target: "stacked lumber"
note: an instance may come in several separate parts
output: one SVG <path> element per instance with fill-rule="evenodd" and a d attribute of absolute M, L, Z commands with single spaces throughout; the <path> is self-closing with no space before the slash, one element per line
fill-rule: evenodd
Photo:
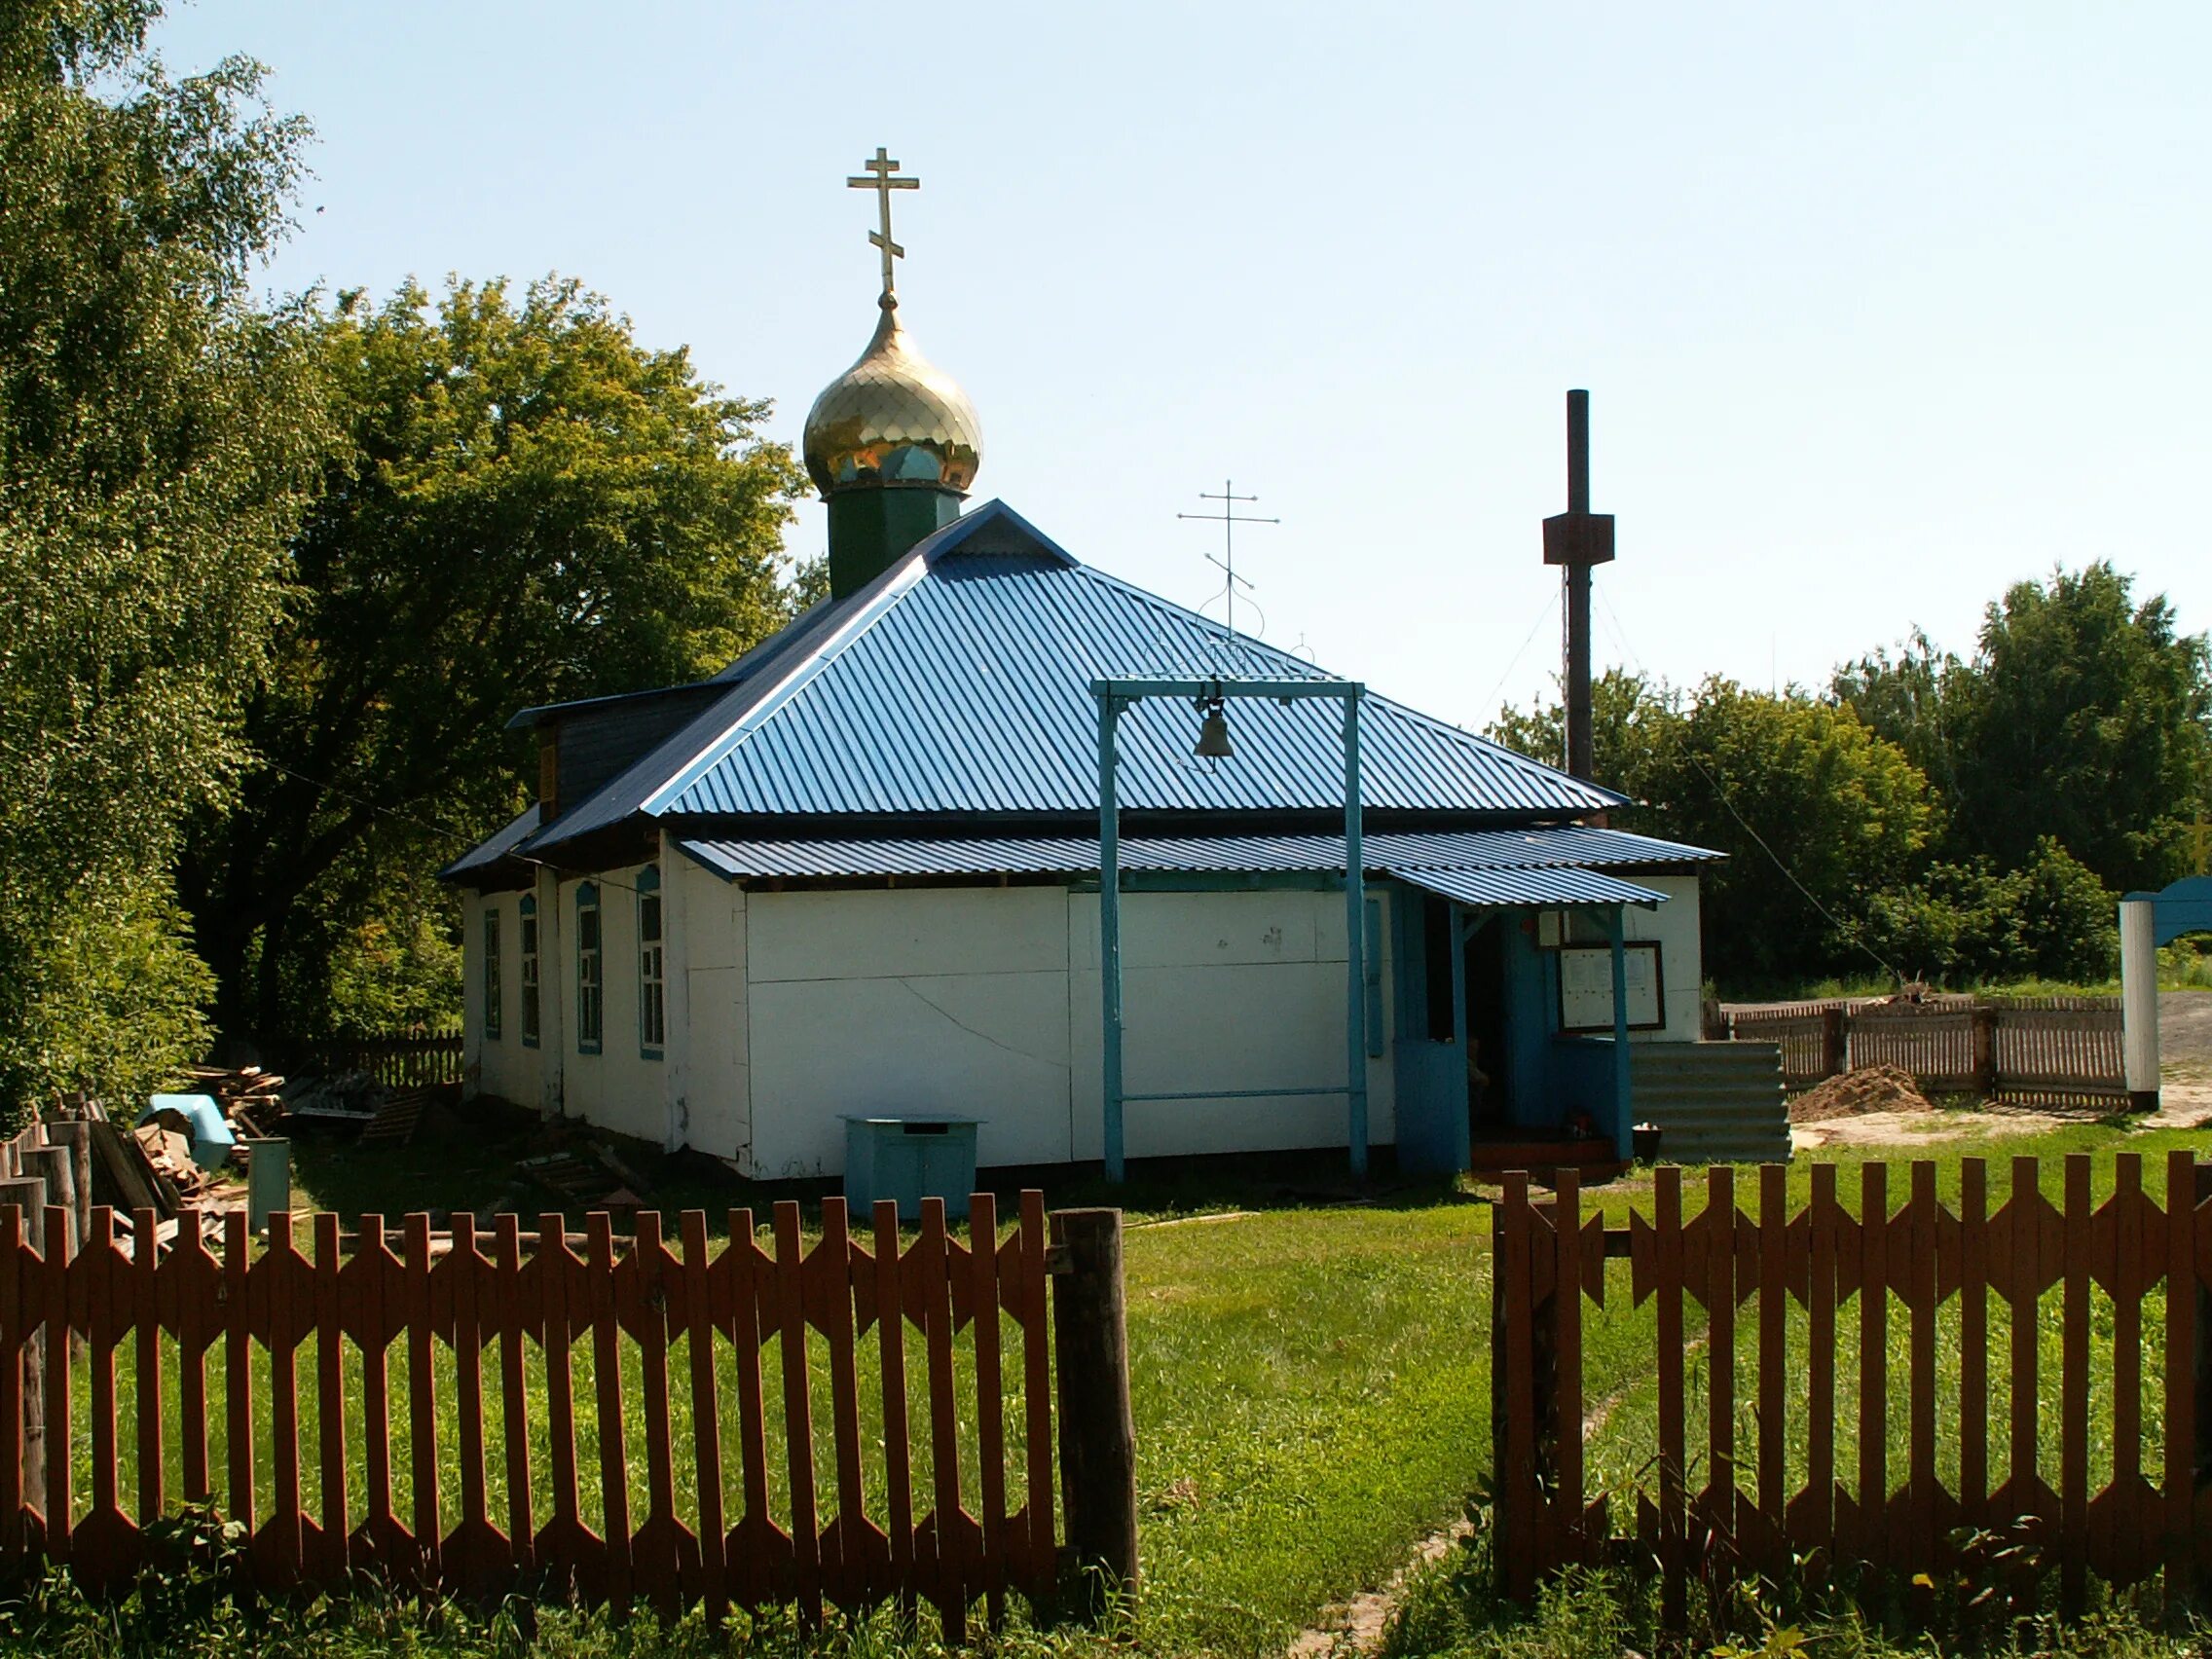
<path fill-rule="evenodd" d="M 142 1150 L 147 1166 L 171 1190 L 186 1200 L 199 1197 L 214 1184 L 209 1172 L 201 1167 L 194 1154 L 195 1141 L 190 1123 L 178 1112 L 165 1109 L 129 1132 L 129 1137 Z"/>
<path fill-rule="evenodd" d="M 213 1096 L 226 1118 L 236 1121 L 238 1108 L 246 1109 L 262 1122 L 283 1115 L 285 1107 L 280 1092 L 287 1079 L 255 1066 L 228 1069 L 195 1064 L 186 1068 L 197 1091 Z"/>
<path fill-rule="evenodd" d="M 419 1129 L 425 1110 L 434 1100 L 433 1090 L 418 1089 L 394 1097 L 378 1109 L 361 1129 L 357 1144 L 362 1148 L 385 1147 L 403 1147 L 411 1143 Z"/>

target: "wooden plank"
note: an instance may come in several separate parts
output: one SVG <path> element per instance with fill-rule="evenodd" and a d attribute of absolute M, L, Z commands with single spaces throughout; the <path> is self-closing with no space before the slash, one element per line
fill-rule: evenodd
<path fill-rule="evenodd" d="M 2012 1161 L 2008 1207 L 2009 1282 L 2010 1328 L 2010 1428 L 2009 1451 L 2009 1509 L 2016 1516 L 2044 1517 L 2038 1447 L 2038 1355 L 2042 1279 L 2040 1169 L 2036 1159 L 2017 1157 Z"/>
<path fill-rule="evenodd" d="M 489 1300 L 495 1309 L 494 1330 L 500 1352 L 502 1456 L 507 1497 L 508 1557 L 515 1571 L 528 1578 L 535 1566 L 535 1525 L 527 1400 L 525 1330 L 528 1321 L 519 1216 L 509 1211 L 500 1213 L 495 1221 L 495 1264 Z"/>
<path fill-rule="evenodd" d="M 461 1512 L 457 1529 L 447 1541 L 445 1567 L 449 1579 L 481 1596 L 493 1585 L 486 1460 L 486 1433 L 482 1365 L 484 1334 L 480 1304 L 483 1259 L 477 1245 L 477 1218 L 465 1210 L 453 1216 L 450 1229 L 451 1247 L 442 1270 L 451 1279 L 454 1309 L 452 1340 L 458 1476 Z"/>
<path fill-rule="evenodd" d="M 25 1348 L 30 1338 L 22 1283 L 27 1254 L 23 1236 L 24 1209 L 13 1202 L 0 1207 L 0 1555 L 19 1559 L 26 1545 L 25 1452 L 26 1444 Z M 1 1167 L 13 1155 L 0 1155 Z"/>
<path fill-rule="evenodd" d="M 160 1250 L 157 1235 L 158 1218 L 151 1208 L 134 1211 L 132 1219 L 132 1312 L 135 1329 L 135 1401 L 138 1483 L 137 1519 L 142 1528 L 159 1520 L 166 1508 L 164 1435 L 165 1417 L 159 1292 Z"/>
<path fill-rule="evenodd" d="M 919 1566 L 930 1577 L 947 1645 L 964 1642 L 968 1583 L 964 1570 L 965 1540 L 958 1461 L 957 1406 L 952 1346 L 952 1309 L 945 1212 L 941 1198 L 924 1198 L 920 1242 L 934 1495 L 934 1559 L 925 1555 Z"/>
<path fill-rule="evenodd" d="M 1554 1405 L 1555 1530 L 1571 1561 L 1591 1560 L 1583 1524 L 1584 1504 L 1583 1436 L 1584 1405 L 1581 1346 L 1583 1276 L 1582 1264 L 1583 1240 L 1578 1170 L 1564 1165 L 1556 1174 L 1555 1236 L 1556 1264 L 1553 1298 Z"/>
<path fill-rule="evenodd" d="M 822 1201 L 823 1234 L 816 1252 L 836 1267 L 836 1296 L 822 1311 L 830 1374 L 834 1472 L 839 1503 L 833 1531 L 837 1542 L 835 1574 L 829 1579 L 832 1594 L 848 1604 L 858 1604 L 867 1597 L 875 1553 L 873 1535 L 865 1512 L 865 1472 L 862 1461 L 853 1303 L 853 1255 L 846 1199 L 832 1195 Z"/>
<path fill-rule="evenodd" d="M 632 1530 L 629 1509 L 627 1455 L 622 1394 L 621 1341 L 615 1284 L 616 1263 L 611 1218 L 607 1211 L 592 1211 L 588 1217 L 587 1303 L 592 1330 L 597 1434 L 603 1505 L 605 1560 L 604 1596 L 617 1611 L 627 1606 L 632 1591 Z"/>
<path fill-rule="evenodd" d="M 986 1618 L 994 1629 L 1003 1625 L 1006 1612 L 1007 1558 L 1005 1431 L 996 1213 L 994 1194 L 977 1192 L 970 1200 L 974 1345 L 975 1348 L 979 1499 L 981 1514 Z"/>
<path fill-rule="evenodd" d="M 795 1200 L 779 1200 L 774 1209 L 775 1273 L 790 1493 L 794 1597 L 810 1624 L 820 1623 L 823 1606 L 823 1586 L 802 1278 L 803 1266 L 799 1206 Z"/>
<path fill-rule="evenodd" d="M 313 1217 L 313 1300 L 316 1355 L 318 1474 L 320 1489 L 320 1531 L 312 1566 L 315 1575 L 327 1582 L 341 1581 L 349 1566 L 349 1540 L 343 1320 L 340 1306 L 340 1216 L 321 1211 Z"/>
<path fill-rule="evenodd" d="M 436 1440 L 429 1216 L 416 1211 L 403 1219 L 404 1258 L 399 1281 L 398 1320 L 406 1335 L 409 1388 L 410 1463 L 413 1497 L 413 1529 L 417 1559 L 425 1585 L 442 1582 L 444 1530 L 441 1513 L 440 1473 Z"/>
<path fill-rule="evenodd" d="M 1716 1164 L 1708 1169 L 1708 1200 L 1705 1223 L 1709 1385 L 1708 1396 L 1708 1481 L 1703 1507 L 1706 1523 L 1724 1538 L 1734 1541 L 1739 1535 L 1735 1461 L 1735 1428 L 1736 1210 L 1732 1168 Z"/>
<path fill-rule="evenodd" d="M 579 1264 L 567 1243 L 565 1217 L 555 1211 L 541 1215 L 536 1262 L 543 1303 L 541 1345 L 545 1375 L 550 1515 L 534 1545 L 540 1571 L 564 1568 L 596 1584 L 604 1578 L 604 1542 L 585 1528 L 581 1518 L 573 1370 L 573 1349 L 580 1310 L 576 1305 Z"/>
<path fill-rule="evenodd" d="M 1052 1581 L 1054 1549 L 1051 1361 L 1048 1302 L 1047 1227 L 1043 1193 L 1027 1188 L 1020 1195 L 1020 1236 L 1023 1270 L 1019 1314 L 1023 1348 L 1028 1541 L 1023 1586 L 1033 1597 L 1041 1595 Z"/>
<path fill-rule="evenodd" d="M 2112 1481 L 2107 1490 L 2107 1513 L 2096 1531 L 2106 1545 L 2099 1572 L 2117 1582 L 2131 1583 L 2148 1573 L 2157 1557 L 2142 1479 L 2142 1388 L 2141 1300 L 2146 1287 L 2141 1154 L 2121 1152 L 2115 1157 L 2115 1190 L 2106 1207 L 2113 1219 L 2113 1270 L 2109 1288 L 2113 1309 Z"/>
<path fill-rule="evenodd" d="M 2197 1239 L 2200 1222 L 2195 1202 L 2196 1172 L 2194 1149 L 2182 1146 L 2168 1152 L 2163 1259 L 2166 1278 L 2165 1340 L 2163 1545 L 2166 1609 L 2171 1617 L 2186 1618 L 2194 1608 L 2196 1576 L 2195 1456 L 2197 1436 L 2195 1357 L 2204 1335 L 2198 1329 Z"/>
<path fill-rule="evenodd" d="M 380 1560 L 399 1546 L 403 1531 L 397 1518 L 393 1493 L 388 1373 L 390 1323 L 386 1292 L 395 1270 L 382 1214 L 364 1214 L 354 1251 L 354 1312 L 361 1355 L 364 1473 L 362 1538 L 365 1556 Z"/>
<path fill-rule="evenodd" d="M 631 1261 L 640 1364 L 641 1404 L 646 1455 L 647 1514 L 633 1550 L 633 1573 L 638 1592 L 669 1617 L 681 1609 L 685 1561 L 693 1557 L 692 1540 L 676 1516 L 673 1464 L 674 1457 L 668 1368 L 668 1330 L 663 1312 L 662 1271 L 665 1260 L 660 1212 L 648 1209 L 638 1213 Z"/>
<path fill-rule="evenodd" d="M 1513 1171 L 1506 1174 L 1503 1198 L 1496 1212 L 1497 1245 L 1493 1252 L 1498 1306 L 1493 1332 L 1503 1329 L 1504 1355 L 1493 1354 L 1493 1370 L 1503 1378 L 1504 1465 L 1502 1472 L 1507 1543 L 1502 1553 L 1508 1596 L 1523 1603 L 1532 1595 L 1537 1574 L 1555 1565 L 1539 1558 L 1535 1535 L 1538 1501 L 1535 1465 L 1535 1396 L 1529 1182 L 1526 1172 Z"/>
<path fill-rule="evenodd" d="M 1788 1170 L 1785 1164 L 1770 1163 L 1759 1166 L 1758 1280 L 1757 1481 L 1759 1509 L 1764 1521 L 1763 1570 L 1778 1575 L 1788 1566 L 1786 1466 L 1788 1377 L 1787 1325 L 1789 1304 L 1788 1285 Z"/>
<path fill-rule="evenodd" d="M 728 1583 L 725 1566 L 726 1527 L 719 1396 L 717 1382 L 715 1318 L 711 1302 L 712 1258 L 703 1209 L 684 1210 L 680 1221 L 683 1258 L 686 1356 L 691 1382 L 692 1449 L 699 1526 L 699 1588 L 710 1625 L 719 1626 L 728 1608 Z"/>
<path fill-rule="evenodd" d="M 1887 1166 L 1877 1161 L 1862 1165 L 1862 1211 L 1860 1219 L 1860 1385 L 1855 1549 L 1862 1557 L 1880 1566 L 1892 1559 L 1888 1532 L 1887 1413 L 1888 1244 L 1889 1235 Z"/>
<path fill-rule="evenodd" d="M 72 1272 L 71 1300 L 73 1308 L 81 1295 L 87 1299 L 85 1325 L 90 1349 L 90 1391 L 87 1408 L 91 1446 L 91 1497 L 89 1513 L 78 1526 L 74 1555 L 79 1573 L 97 1587 L 112 1580 L 120 1564 L 110 1546 L 114 1533 L 111 1522 L 121 1517 L 118 1499 L 118 1406 L 116 1373 L 117 1301 L 113 1284 L 115 1211 L 104 1203 L 93 1208 L 90 1233 Z M 56 1449 L 71 1446 L 70 1440 L 57 1440 Z"/>
<path fill-rule="evenodd" d="M 293 1217 L 290 1211 L 276 1211 L 268 1218 L 268 1251 L 256 1270 L 268 1282 L 273 1511 L 263 1533 L 266 1562 L 280 1585 L 300 1582 L 305 1568 L 301 1469 L 298 1425 L 297 1349 L 299 1323 L 294 1292 L 296 1283 Z"/>
<path fill-rule="evenodd" d="M 1939 1523 L 1936 1466 L 1936 1360 L 1938 1242 L 1936 1170 L 1933 1161 L 1923 1160 L 1912 1162 L 1908 1254 L 1904 1274 L 1909 1304 L 1908 1361 L 1908 1434 L 1907 1497 L 1911 1561 L 1915 1570 L 1934 1570 Z"/>
<path fill-rule="evenodd" d="M 1801 1547 L 1829 1550 L 1835 1542 L 1835 1440 L 1837 1261 L 1840 1245 L 1841 1209 L 1837 1195 L 1837 1167 L 1830 1162 L 1812 1166 L 1809 1207 L 1807 1305 L 1808 1357 L 1807 1499 L 1803 1514 L 1791 1522 L 1792 1540 Z"/>
<path fill-rule="evenodd" d="M 754 1219 L 751 1210 L 731 1211 L 729 1224 L 734 1358 L 739 1392 L 741 1467 L 745 1508 L 739 1530 L 745 1544 L 730 1558 L 734 1591 L 750 1604 L 761 1602 L 779 1588 L 780 1569 L 789 1566 L 788 1552 L 771 1561 L 769 1551 L 781 1537 L 770 1515 L 765 1430 L 765 1404 L 760 1363 L 763 1335 L 763 1264 L 755 1240 Z"/>
<path fill-rule="evenodd" d="M 2091 1164 L 2087 1154 L 2069 1154 L 2065 1166 L 2062 1265 L 2064 1281 L 2061 1344 L 2061 1426 L 2060 1528 L 2061 1604 L 2067 1611 L 2079 1613 L 2086 1592 L 2089 1342 L 2091 1245 Z"/>
<path fill-rule="evenodd" d="M 223 1278 L 225 1320 L 226 1455 L 230 1520 L 241 1523 L 251 1533 L 256 1526 L 253 1386 L 249 1315 L 249 1239 L 246 1214 L 234 1209 L 224 1216 Z"/>
<path fill-rule="evenodd" d="M 1659 1461 L 1659 1524 L 1663 1624 L 1670 1632 L 1683 1629 L 1686 1619 L 1687 1521 L 1686 1498 L 1686 1447 L 1684 1414 L 1683 1245 L 1681 1226 L 1681 1169 L 1669 1164 L 1656 1170 L 1654 1206 L 1656 1236 L 1656 1355 Z"/>
<path fill-rule="evenodd" d="M 878 1338 L 879 1371 L 883 1409 L 888 1540 L 893 1583 L 903 1606 L 911 1607 L 915 1590 L 915 1542 L 905 1363 L 905 1320 L 901 1272 L 901 1241 L 896 1199 L 879 1199 L 873 1204 L 874 1253 L 874 1305 Z"/>
<path fill-rule="evenodd" d="M 1977 1529 L 1988 1526 L 1988 1336 L 1987 1313 L 1990 1240 L 1987 1220 L 1987 1164 L 1981 1158 L 1968 1158 L 1961 1164 L 1959 1315 L 1960 1347 L 1959 1430 L 1961 1440 L 1958 1497 L 1962 1524 Z"/>

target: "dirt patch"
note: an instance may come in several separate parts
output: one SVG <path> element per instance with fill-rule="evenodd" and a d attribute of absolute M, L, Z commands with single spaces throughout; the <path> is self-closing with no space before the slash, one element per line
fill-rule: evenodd
<path fill-rule="evenodd" d="M 1934 1111 L 1934 1105 L 1920 1092 L 1910 1073 L 1895 1066 L 1875 1065 L 1843 1072 L 1799 1094 L 1790 1102 L 1788 1116 L 1792 1124 L 1817 1123 L 1841 1117 Z"/>

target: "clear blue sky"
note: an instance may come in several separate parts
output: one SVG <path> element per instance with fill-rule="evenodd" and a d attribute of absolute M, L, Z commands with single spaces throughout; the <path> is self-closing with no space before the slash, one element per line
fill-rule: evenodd
<path fill-rule="evenodd" d="M 705 374 L 777 406 L 770 434 L 794 442 L 813 394 L 859 352 L 874 321 L 873 200 L 842 182 L 882 142 L 924 186 L 897 199 L 904 317 L 929 355 L 968 387 L 986 431 L 977 499 L 1002 497 L 1087 561 L 1189 604 L 1211 594 L 1217 533 L 1173 518 L 1229 474 L 1285 522 L 1241 537 L 1272 640 L 1463 724 L 1546 689 L 1558 664 L 1557 574 L 1539 564 L 1539 519 L 1563 507 L 1563 390 L 1593 390 L 1595 507 L 1618 514 L 1620 562 L 1599 573 L 1601 647 L 1671 678 L 1823 682 L 1832 664 L 1923 624 L 1940 645 L 1969 647 L 1984 603 L 2010 581 L 2105 555 L 2173 599 L 2188 630 L 2212 628 L 2207 495 L 2212 9 L 2199 5 L 965 5 L 939 7 L 201 0 L 157 36 L 174 71 L 242 51 L 271 64 L 273 98 L 318 128 L 300 231 L 269 273 L 280 288 L 568 272 L 611 297 L 651 345 L 688 344 Z M 806 504 L 791 546 L 819 551 L 824 510 Z"/>

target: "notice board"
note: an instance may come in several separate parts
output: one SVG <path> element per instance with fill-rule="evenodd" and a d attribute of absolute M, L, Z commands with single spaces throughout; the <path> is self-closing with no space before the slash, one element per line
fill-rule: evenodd
<path fill-rule="evenodd" d="M 1566 1034 L 1609 1034 L 1614 1028 L 1611 947 L 1607 945 L 1569 945 L 1558 949 L 1560 1029 Z M 1626 941 L 1624 950 L 1629 1030 L 1657 1030 L 1666 1024 L 1660 941 L 1656 940 Z"/>

